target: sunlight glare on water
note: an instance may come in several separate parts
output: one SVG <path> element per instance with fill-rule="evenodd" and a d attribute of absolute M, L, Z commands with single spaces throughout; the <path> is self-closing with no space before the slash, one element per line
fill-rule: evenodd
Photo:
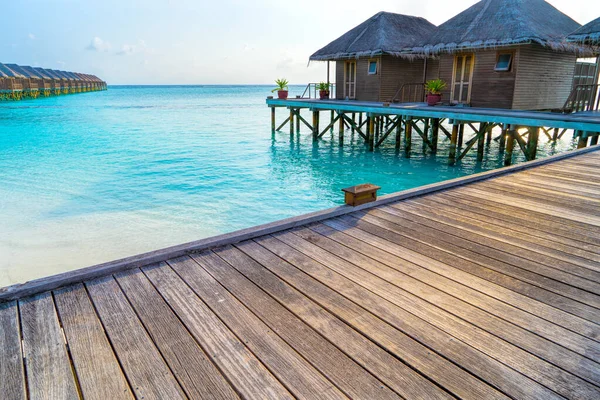
<path fill-rule="evenodd" d="M 371 154 L 357 137 L 351 140 L 349 131 L 343 147 L 338 146 L 337 132 L 314 144 L 307 128 L 303 126 L 300 135 L 289 136 L 289 127 L 272 137 L 270 131 L 270 116 L 264 100 L 272 88 L 263 86 L 215 86 L 129 87 L 110 87 L 108 91 L 0 104 L 0 286 L 24 281 L 236 230 L 342 204 L 342 187 L 368 182 L 380 185 L 385 194 L 498 167 L 501 161 L 494 143 L 482 166 L 476 163 L 474 150 L 456 167 L 446 166 L 448 140 L 441 141 L 438 157 L 423 153 L 421 143 L 414 134 L 412 158 L 408 160 L 397 155 L 392 139 Z M 572 140 L 568 138 L 556 145 L 542 144 L 538 154 L 542 156 L 572 148 Z M 286 118 L 286 109 L 278 111 L 278 124 Z M 303 88 L 292 86 L 290 95 L 300 94 Z M 322 127 L 327 119 L 323 112 Z"/>

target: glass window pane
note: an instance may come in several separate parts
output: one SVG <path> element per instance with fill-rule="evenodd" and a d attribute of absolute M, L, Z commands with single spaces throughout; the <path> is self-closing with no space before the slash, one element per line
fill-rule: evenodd
<path fill-rule="evenodd" d="M 455 82 L 460 82 L 462 79 L 462 70 L 464 57 L 462 56 L 457 56 L 456 59 Z"/>
<path fill-rule="evenodd" d="M 497 59 L 497 62 L 495 68 L 496 71 L 509 71 L 510 69 L 512 58 L 512 54 L 500 54 Z"/>
<path fill-rule="evenodd" d="M 369 64 L 368 70 L 368 74 L 376 74 L 377 72 L 377 62 L 375 61 L 370 61 Z"/>

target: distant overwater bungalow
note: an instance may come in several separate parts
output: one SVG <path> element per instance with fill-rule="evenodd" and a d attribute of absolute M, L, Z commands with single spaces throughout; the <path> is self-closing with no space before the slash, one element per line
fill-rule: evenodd
<path fill-rule="evenodd" d="M 22 66 L 15 64 L 4 64 L 0 63 L 0 100 L 10 100 L 33 99 L 40 97 L 47 97 L 53 95 L 70 94 L 102 90 L 106 90 L 107 86 L 105 82 L 93 75 L 46 69 L 38 67 Z"/>

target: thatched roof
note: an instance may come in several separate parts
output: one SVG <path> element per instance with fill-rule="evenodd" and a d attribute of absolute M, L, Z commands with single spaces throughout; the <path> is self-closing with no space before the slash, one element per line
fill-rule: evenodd
<path fill-rule="evenodd" d="M 15 64 L 5 64 L 6 66 L 16 73 L 20 74 L 26 78 L 38 78 L 37 76 L 27 71 L 20 66 Z"/>
<path fill-rule="evenodd" d="M 21 69 L 25 70 L 29 75 L 30 77 L 40 79 L 48 79 L 48 77 L 41 73 L 42 72 L 37 71 L 33 68 L 29 66 L 21 66 Z"/>
<path fill-rule="evenodd" d="M 422 46 L 416 46 L 410 51 L 427 55 L 471 49 L 492 48 L 511 45 L 535 43 L 558 50 L 575 52 L 584 50 L 575 45 L 567 43 L 564 39 L 567 35 L 580 27 L 578 23 L 543 0 L 482 0 L 439 26 Z"/>
<path fill-rule="evenodd" d="M 24 78 L 25 76 L 13 70 L 6 65 L 1 63 L 0 64 L 0 70 L 6 77 L 19 78 Z"/>
<path fill-rule="evenodd" d="M 334 60 L 374 56 L 385 54 L 398 55 L 405 49 L 420 45 L 431 33 L 435 26 L 423 18 L 385 12 L 379 12 L 367 20 L 316 52 L 310 56 L 310 60 Z"/>
<path fill-rule="evenodd" d="M 568 41 L 582 43 L 600 45 L 600 18 L 598 18 L 581 27 L 575 31 L 571 33 L 567 39 Z"/>
<path fill-rule="evenodd" d="M 58 80 L 62 79 L 61 78 L 54 74 L 52 70 L 40 68 L 41 67 L 34 67 L 35 70 L 47 76 L 51 79 Z"/>

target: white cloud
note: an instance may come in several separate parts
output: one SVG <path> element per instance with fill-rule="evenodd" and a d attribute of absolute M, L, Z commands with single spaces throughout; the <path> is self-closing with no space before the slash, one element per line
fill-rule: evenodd
<path fill-rule="evenodd" d="M 56 62 L 61 68 L 65 68 L 66 64 L 66 62 L 62 61 L 56 61 Z"/>
<path fill-rule="evenodd" d="M 29 33 L 28 35 L 29 39 L 34 40 L 36 39 L 36 37 L 33 33 Z"/>
<path fill-rule="evenodd" d="M 111 46 L 109 42 L 105 41 L 98 37 L 94 37 L 91 42 L 86 48 L 88 50 L 102 52 L 106 52 L 110 50 Z"/>
<path fill-rule="evenodd" d="M 153 53 L 153 49 L 149 48 L 144 40 L 140 39 L 136 45 L 123 44 L 120 50 L 115 53 L 118 55 L 130 55 L 136 53 Z"/>
<path fill-rule="evenodd" d="M 135 51 L 135 46 L 133 45 L 124 44 L 121 49 L 122 50 L 117 51 L 116 55 L 129 55 L 134 53 Z"/>

